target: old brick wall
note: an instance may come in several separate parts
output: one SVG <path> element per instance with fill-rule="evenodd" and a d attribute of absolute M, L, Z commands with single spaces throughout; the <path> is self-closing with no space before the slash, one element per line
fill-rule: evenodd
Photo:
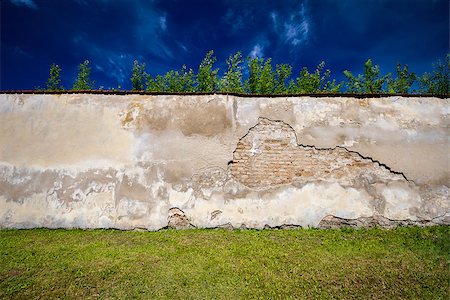
<path fill-rule="evenodd" d="M 351 185 L 363 178 L 370 181 L 383 180 L 405 180 L 404 176 L 394 172 L 376 162 L 371 159 L 362 157 L 359 153 L 349 151 L 341 146 L 330 149 L 319 149 L 313 146 L 299 145 L 293 128 L 281 121 L 273 121 L 261 117 L 258 124 L 250 130 L 238 143 L 233 156 L 233 161 L 231 165 L 231 174 L 239 182 L 251 188 L 263 188 L 296 182 L 323 181 L 338 182 L 342 185 Z"/>
<path fill-rule="evenodd" d="M 212 95 L 0 94 L 0 228 L 108 228 L 157 230 L 164 227 L 183 228 L 205 227 L 250 228 L 309 226 L 315 227 L 425 225 L 450 224 L 449 142 L 448 135 L 450 109 L 449 100 L 435 97 L 383 97 L 375 98 L 329 97 L 241 97 L 229 95 Z"/>

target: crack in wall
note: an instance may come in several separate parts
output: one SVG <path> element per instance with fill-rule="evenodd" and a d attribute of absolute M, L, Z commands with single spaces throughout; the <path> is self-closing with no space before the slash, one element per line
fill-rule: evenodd
<path fill-rule="evenodd" d="M 276 121 L 260 117 L 257 124 L 251 128 L 239 141 L 233 154 L 233 160 L 230 164 L 231 174 L 239 182 L 252 189 L 262 189 L 272 186 L 312 181 L 329 181 L 338 182 L 345 186 L 355 185 L 362 181 L 367 181 L 371 183 L 398 180 L 413 182 L 407 178 L 404 173 L 392 170 L 389 166 L 371 157 L 364 156 L 358 152 L 349 150 L 339 145 L 333 148 L 318 148 L 314 146 L 299 144 L 295 130 L 288 124 L 282 121 Z"/>
<path fill-rule="evenodd" d="M 351 99 L 315 98 L 252 99 L 248 101 L 226 95 L 202 97 L 154 97 L 149 101 L 144 97 L 117 98 L 78 95 L 67 97 L 62 105 L 54 96 L 44 97 L 7 95 L 3 120 L 11 126 L 31 117 L 30 126 L 12 131 L 5 127 L 0 166 L 0 227 L 38 227 L 150 229 L 186 227 L 259 228 L 294 228 L 300 226 L 317 226 L 328 214 L 338 218 L 386 218 L 386 222 L 425 223 L 430 220 L 437 224 L 450 224 L 448 174 L 442 161 L 445 156 L 445 124 L 448 102 L 435 99 L 365 99 L 355 102 Z M 63 145 L 84 142 L 83 151 L 72 151 Z M 84 125 L 67 135 L 63 128 L 78 123 Z M 315 137 L 311 142 L 304 140 L 303 131 Z M 298 138 L 294 129 L 301 125 L 303 129 Z M 58 120 L 60 115 L 64 115 L 64 127 Z M 350 147 L 357 139 L 359 148 Z M 114 105 L 104 107 L 110 99 Z M 318 148 L 324 144 L 334 148 Z M 234 158 L 226 168 L 230 155 Z M 260 115 L 272 118 L 256 119 Z M 23 147 L 23 142 L 34 147 Z M 249 123 L 254 126 L 247 131 Z"/>
<path fill-rule="evenodd" d="M 329 150 L 333 151 L 337 148 L 344 149 L 345 151 L 359 155 L 362 159 L 367 159 L 371 161 L 372 163 L 377 164 L 381 167 L 385 168 L 386 169 L 391 173 L 393 174 L 402 176 L 404 180 L 409 181 L 407 182 L 416 183 L 412 180 L 407 178 L 405 174 L 403 172 L 395 171 L 391 168 L 385 164 L 369 156 L 365 156 L 360 153 L 357 151 L 349 150 L 345 147 L 341 146 L 337 146 L 330 148 L 317 148 L 316 146 L 312 145 L 308 145 L 298 144 L 299 148 L 300 147 L 308 148 L 306 147 L 313 148 L 319 151 Z"/>

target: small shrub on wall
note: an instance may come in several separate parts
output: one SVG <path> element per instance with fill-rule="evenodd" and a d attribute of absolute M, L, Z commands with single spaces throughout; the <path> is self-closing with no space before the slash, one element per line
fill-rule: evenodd
<path fill-rule="evenodd" d="M 436 94 L 445 95 L 449 94 L 450 76 L 450 54 L 447 55 L 444 61 L 439 61 L 434 65 L 431 73 L 426 72 L 421 77 L 410 71 L 408 65 L 397 64 L 394 77 L 391 73 L 383 75 L 379 66 L 375 64 L 369 58 L 364 64 L 364 73 L 355 75 L 349 70 L 344 70 L 345 82 L 339 82 L 331 78 L 331 70 L 325 68 L 325 61 L 321 62 L 312 73 L 304 66 L 297 77 L 292 77 L 292 66 L 288 64 L 276 64 L 274 68 L 271 58 L 251 57 L 243 58 L 241 52 L 237 52 L 226 60 L 227 67 L 222 76 L 219 76 L 219 68 L 215 68 L 216 58 L 212 49 L 205 56 L 201 62 L 196 73 L 185 65 L 178 70 L 171 70 L 162 75 L 150 75 L 145 71 L 146 63 L 139 63 L 136 59 L 133 63 L 130 81 L 133 91 L 168 92 L 208 92 L 240 93 L 255 94 L 301 94 L 324 93 L 366 93 L 370 94 L 389 93 L 409 93 Z M 95 89 L 95 83 L 90 79 L 91 71 L 88 59 L 78 66 L 77 77 L 71 90 L 91 90 Z M 46 84 L 46 90 L 53 91 L 59 91 L 64 89 L 61 83 L 61 68 L 56 64 L 51 64 L 50 69 L 50 76 Z M 412 88 L 418 86 L 417 90 Z"/>

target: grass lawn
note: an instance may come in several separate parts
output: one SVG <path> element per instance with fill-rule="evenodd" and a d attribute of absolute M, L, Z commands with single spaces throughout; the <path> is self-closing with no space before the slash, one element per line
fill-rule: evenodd
<path fill-rule="evenodd" d="M 293 230 L 187 230 L 183 231 L 167 230 L 156 232 L 131 232 L 112 230 L 0 230 L 0 299 L 53 299 L 57 298 L 80 299 L 108 298 L 113 299 L 244 299 L 251 298 L 274 299 L 356 298 L 361 299 L 449 299 L 450 226 L 425 228 L 399 228 L 392 230 L 370 229 L 354 230 L 350 229 L 332 230 L 303 229 Z"/>

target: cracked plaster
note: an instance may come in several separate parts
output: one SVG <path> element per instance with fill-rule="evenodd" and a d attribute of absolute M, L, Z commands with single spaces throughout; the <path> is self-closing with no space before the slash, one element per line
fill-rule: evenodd
<path fill-rule="evenodd" d="M 0 228 L 107 228 L 156 230 L 167 227 L 278 228 L 301 226 L 326 227 L 353 226 L 358 227 L 412 225 L 450 224 L 449 181 L 448 99 L 387 97 L 374 99 L 293 97 L 279 98 L 244 98 L 226 95 L 187 96 L 93 95 L 76 94 L 56 95 L 37 95 L 1 94 L 0 102 Z"/>

